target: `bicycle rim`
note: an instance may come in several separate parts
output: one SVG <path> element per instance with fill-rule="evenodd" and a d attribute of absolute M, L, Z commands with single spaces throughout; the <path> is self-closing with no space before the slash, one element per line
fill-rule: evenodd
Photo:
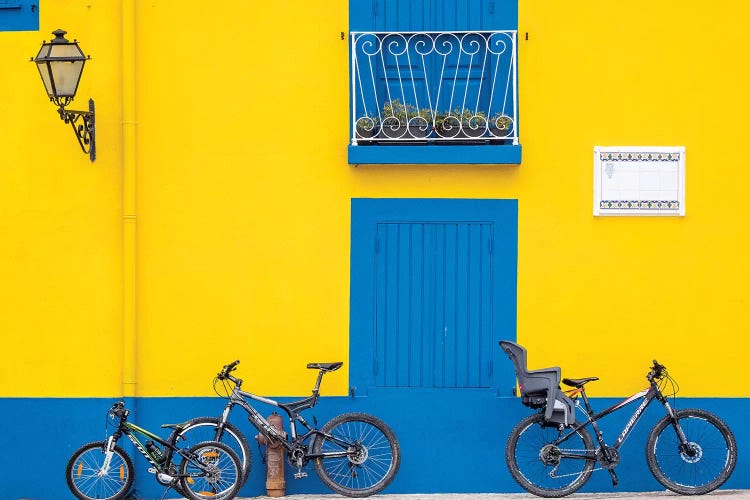
<path fill-rule="evenodd" d="M 668 421 L 657 427 L 649 444 L 650 455 L 647 459 L 656 478 L 669 489 L 684 494 L 704 494 L 717 488 L 726 481 L 733 469 L 736 461 L 736 448 L 732 434 L 719 419 L 702 411 L 684 410 L 677 412 L 678 422 L 689 444 L 687 449 L 681 446 L 674 426 Z"/>
<path fill-rule="evenodd" d="M 593 453 L 593 443 L 590 436 L 583 428 L 558 446 L 551 445 L 560 435 L 556 427 L 550 427 L 541 425 L 543 419 L 542 415 L 534 415 L 521 422 L 511 434 L 506 451 L 506 458 L 510 471 L 518 483 L 526 490 L 536 495 L 548 497 L 558 497 L 567 495 L 579 489 L 589 478 L 595 462 L 591 459 L 559 457 L 559 453 L 573 453 L 579 456 L 585 456 Z"/>
<path fill-rule="evenodd" d="M 186 428 L 178 434 L 183 440 L 179 441 L 182 446 L 189 447 L 202 442 L 212 441 L 216 439 L 216 432 L 219 419 L 212 417 L 199 417 L 190 421 Z M 246 480 L 249 475 L 251 467 L 251 454 L 249 445 L 246 439 L 239 430 L 229 424 L 224 430 L 220 437 L 219 441 L 229 446 L 238 456 L 243 467 L 243 478 Z"/>
<path fill-rule="evenodd" d="M 335 453 L 344 451 L 348 454 L 343 457 L 316 458 L 315 463 L 316 470 L 323 481 L 332 489 L 338 493 L 349 496 L 369 496 L 385 488 L 393 479 L 400 463 L 400 453 L 399 446 L 391 430 L 383 423 L 374 417 L 362 414 L 345 414 L 333 420 L 322 429 L 334 438 L 317 437 L 313 453 Z"/>
<path fill-rule="evenodd" d="M 207 498 L 222 498 L 233 497 L 237 492 L 240 486 L 241 474 L 241 465 L 238 457 L 228 446 L 215 442 L 200 443 L 189 450 L 196 455 L 199 462 L 205 466 L 209 466 L 208 473 L 191 460 L 183 460 L 181 467 L 181 474 L 190 476 L 180 480 L 187 496 L 195 500 Z"/>
<path fill-rule="evenodd" d="M 132 467 L 121 452 L 117 449 L 113 452 L 108 471 L 103 469 L 106 456 L 102 445 L 91 445 L 82 448 L 70 459 L 67 470 L 68 483 L 72 493 L 79 498 L 108 500 L 122 498 L 126 493 L 131 483 Z"/>

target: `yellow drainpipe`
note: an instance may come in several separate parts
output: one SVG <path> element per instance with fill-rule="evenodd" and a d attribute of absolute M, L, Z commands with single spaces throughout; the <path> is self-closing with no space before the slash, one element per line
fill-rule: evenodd
<path fill-rule="evenodd" d="M 123 241 L 123 358 L 122 391 L 125 398 L 134 398 L 137 394 L 137 382 L 136 363 L 137 344 L 136 255 L 136 117 L 135 92 L 135 0 L 122 0 L 122 177 Z"/>

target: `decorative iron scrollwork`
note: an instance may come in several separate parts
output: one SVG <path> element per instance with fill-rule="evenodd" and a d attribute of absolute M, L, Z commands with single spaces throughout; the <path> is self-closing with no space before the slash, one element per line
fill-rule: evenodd
<path fill-rule="evenodd" d="M 92 163 L 96 158 L 95 137 L 95 121 L 94 102 L 91 98 L 89 101 L 89 111 L 82 111 L 68 110 L 61 106 L 58 110 L 60 117 L 66 124 L 70 124 L 75 134 L 81 148 L 83 152 L 89 154 Z"/>

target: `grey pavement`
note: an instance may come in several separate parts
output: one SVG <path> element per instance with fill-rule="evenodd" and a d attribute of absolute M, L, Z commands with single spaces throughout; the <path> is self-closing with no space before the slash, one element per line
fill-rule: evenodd
<path fill-rule="evenodd" d="M 529 494 L 463 493 L 452 493 L 450 494 L 389 494 L 375 495 L 369 498 L 381 500 L 526 500 L 540 498 Z M 583 500 L 639 500 L 655 498 L 690 498 L 665 491 L 648 492 L 596 493 L 576 493 L 563 498 Z M 750 500 L 750 490 L 719 490 L 700 497 L 711 500 Z M 348 498 L 340 495 L 290 495 L 282 498 L 293 500 L 328 500 Z M 271 500 L 271 497 L 263 496 L 256 497 L 243 497 L 236 500 Z"/>

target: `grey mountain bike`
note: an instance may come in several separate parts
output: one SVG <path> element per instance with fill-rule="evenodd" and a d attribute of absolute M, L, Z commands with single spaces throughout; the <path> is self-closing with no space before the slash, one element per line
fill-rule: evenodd
<path fill-rule="evenodd" d="M 188 443 L 209 440 L 220 441 L 230 446 L 240 456 L 243 466 L 243 482 L 247 480 L 251 467 L 251 450 L 247 439 L 239 429 L 228 421 L 230 413 L 236 405 L 246 410 L 249 423 L 271 443 L 280 444 L 285 450 L 288 463 L 298 471 L 294 474 L 295 479 L 305 478 L 308 474 L 301 469 L 311 461 L 320 480 L 334 492 L 351 497 L 366 497 L 380 492 L 392 482 L 400 466 L 400 446 L 392 430 L 378 418 L 364 413 L 346 413 L 335 417 L 318 430 L 316 418 L 311 426 L 302 416 L 300 412 L 313 408 L 319 400 L 319 389 L 324 374 L 339 369 L 344 363 L 309 363 L 306 368 L 319 370 L 316 383 L 311 396 L 294 402 L 283 403 L 241 390 L 243 381 L 231 375 L 240 361 L 235 361 L 222 369 L 214 380 L 215 390 L 218 383 L 222 383 L 228 400 L 221 417 L 198 417 L 182 424 L 174 431 L 173 439 L 186 439 Z M 249 403 L 250 399 L 279 408 L 288 416 L 288 433 L 277 430 Z M 305 429 L 299 434 L 298 424 Z"/>
<path fill-rule="evenodd" d="M 666 367 L 654 360 L 646 377 L 649 383 L 647 388 L 598 413 L 592 411 L 584 385 L 599 378 L 562 379 L 562 383 L 573 388 L 565 394 L 559 389 L 560 369 L 556 367 L 530 371 L 526 369 L 526 350 L 513 342 L 501 341 L 500 345 L 514 363 L 524 405 L 541 410 L 521 420 L 511 432 L 506 445 L 505 456 L 510 473 L 519 485 L 530 493 L 544 497 L 560 497 L 573 493 L 585 484 L 594 470 L 606 470 L 610 473 L 614 487 L 619 483 L 615 470 L 620 461 L 619 450 L 647 407 L 656 399 L 664 408 L 667 414 L 655 424 L 648 436 L 645 453 L 648 466 L 654 477 L 666 488 L 682 495 L 704 495 L 718 488 L 732 475 L 738 455 L 735 437 L 727 425 L 716 415 L 700 409 L 673 409 L 664 393 L 668 386 L 673 397 L 677 390 L 677 383 L 668 375 Z M 641 401 L 613 445 L 606 444 L 597 422 L 604 417 L 634 402 Z M 576 419 L 575 408 L 579 408 L 586 416 L 582 423 Z M 594 430 L 596 441 L 590 436 L 589 427 Z"/>

